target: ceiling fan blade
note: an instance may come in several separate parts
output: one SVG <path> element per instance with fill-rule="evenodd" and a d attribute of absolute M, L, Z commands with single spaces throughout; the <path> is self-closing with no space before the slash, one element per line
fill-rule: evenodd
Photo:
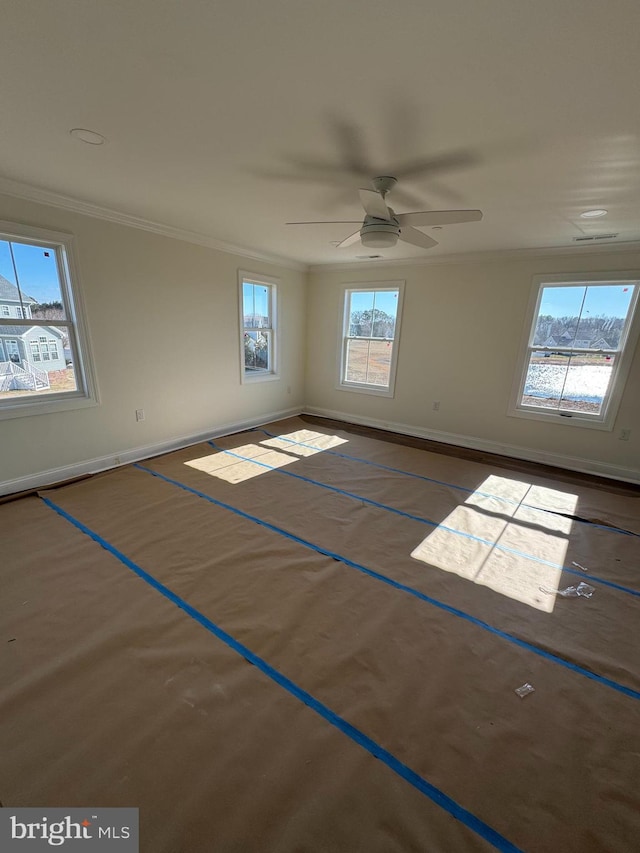
<path fill-rule="evenodd" d="M 368 215 L 381 219 L 388 220 L 390 214 L 386 204 L 380 193 L 373 190 L 365 189 L 359 189 L 360 198 L 363 206 Z"/>
<path fill-rule="evenodd" d="M 418 230 L 410 226 L 405 226 L 400 229 L 399 239 L 422 248 L 431 248 L 439 243 L 435 240 Z"/>
<path fill-rule="evenodd" d="M 397 167 L 394 172 L 394 176 L 398 178 L 406 178 L 438 173 L 454 169 L 463 168 L 476 165 L 479 161 L 479 157 L 471 152 L 462 150 L 406 163 Z"/>
<path fill-rule="evenodd" d="M 344 248 L 352 245 L 360 240 L 360 230 L 358 230 L 337 244 L 337 248 Z"/>
<path fill-rule="evenodd" d="M 344 168 L 356 175 L 365 176 L 370 173 L 370 169 L 362 130 L 352 123 L 337 116 L 329 119 L 329 125 L 336 139 Z"/>
<path fill-rule="evenodd" d="M 432 210 L 430 211 L 412 212 L 401 214 L 396 214 L 400 224 L 423 226 L 446 225 L 478 221 L 483 217 L 482 211 L 478 210 L 442 210 L 438 211 Z"/>
<path fill-rule="evenodd" d="M 330 221 L 306 221 L 286 222 L 285 225 L 308 225 L 331 224 L 361 224 L 359 220 L 337 221 L 332 220 Z"/>

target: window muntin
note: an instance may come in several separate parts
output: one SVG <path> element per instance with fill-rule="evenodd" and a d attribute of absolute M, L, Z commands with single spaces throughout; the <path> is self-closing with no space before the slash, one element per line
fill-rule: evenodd
<path fill-rule="evenodd" d="M 276 378 L 276 294 L 277 286 L 275 281 L 241 272 L 239 277 L 240 283 L 241 363 L 241 378 L 243 382 L 263 379 Z"/>
<path fill-rule="evenodd" d="M 78 407 L 97 403 L 81 307 L 81 296 L 73 280 L 72 238 L 68 235 L 4 222 L 0 224 L 0 339 L 5 343 L 0 349 L 0 418 L 16 417 Z M 70 353 L 77 353 L 76 359 L 66 358 Z"/>
<path fill-rule="evenodd" d="M 563 417 L 578 425 L 611 428 L 637 337 L 638 323 L 634 318 L 638 301 L 639 281 L 635 278 L 621 273 L 558 280 L 536 279 L 536 299 L 530 316 L 528 337 L 519 371 L 519 382 L 509 413 L 540 418 Z"/>
<path fill-rule="evenodd" d="M 344 315 L 341 344 L 340 381 L 339 388 L 393 396 L 403 282 L 383 283 L 345 288 Z"/>

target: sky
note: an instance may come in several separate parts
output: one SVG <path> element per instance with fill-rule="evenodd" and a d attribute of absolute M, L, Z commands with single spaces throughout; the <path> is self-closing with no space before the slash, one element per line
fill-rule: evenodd
<path fill-rule="evenodd" d="M 267 287 L 260 285 L 255 285 L 248 282 L 243 282 L 243 309 L 245 317 L 251 316 L 269 317 L 269 296 Z"/>
<path fill-rule="evenodd" d="M 356 291 L 351 293 L 351 312 L 369 310 L 374 307 L 395 318 L 397 313 L 398 294 L 387 291 Z"/>
<path fill-rule="evenodd" d="M 61 292 L 57 270 L 55 249 L 21 243 L 13 242 L 12 246 L 20 287 L 23 295 L 32 297 L 41 303 L 61 301 Z M 13 284 L 17 284 L 8 241 L 2 240 L 0 244 L 0 274 Z"/>
<path fill-rule="evenodd" d="M 582 287 L 570 286 L 544 287 L 539 311 L 540 315 L 550 315 L 554 317 L 577 317 L 581 315 L 590 316 L 605 315 L 609 317 L 625 318 L 627 314 L 634 290 L 633 286 L 627 283 L 612 284 Z"/>

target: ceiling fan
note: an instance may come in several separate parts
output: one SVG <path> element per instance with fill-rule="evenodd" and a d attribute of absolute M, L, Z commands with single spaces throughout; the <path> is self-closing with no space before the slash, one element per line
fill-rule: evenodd
<path fill-rule="evenodd" d="M 359 224 L 360 228 L 337 244 L 338 248 L 345 248 L 359 241 L 366 247 L 375 248 L 390 248 L 395 246 L 399 240 L 427 249 L 437 245 L 437 241 L 413 226 L 439 226 L 477 221 L 481 220 L 483 215 L 480 210 L 437 210 L 412 212 L 397 214 L 386 204 L 386 194 L 397 184 L 397 178 L 389 176 L 378 176 L 372 182 L 375 189 L 359 189 L 360 198 L 366 214 L 362 223 L 358 221 L 288 222 L 287 225 Z"/>

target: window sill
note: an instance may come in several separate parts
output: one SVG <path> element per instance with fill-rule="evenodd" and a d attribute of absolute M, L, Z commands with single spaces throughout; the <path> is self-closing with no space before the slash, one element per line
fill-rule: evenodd
<path fill-rule="evenodd" d="M 382 388 L 379 386 L 373 386 L 344 383 L 340 383 L 336 387 L 337 390 L 382 397 L 390 398 L 394 398 L 394 390 L 389 388 Z"/>
<path fill-rule="evenodd" d="M 8 401 L 0 407 L 0 420 L 48 414 L 97 406 L 99 402 L 97 399 L 80 394 L 74 396 L 43 399 L 34 399 L 30 401 L 21 401 L 12 405 L 8 405 Z"/>
<path fill-rule="evenodd" d="M 582 416 L 578 413 L 562 414 L 552 411 L 538 411 L 534 409 L 515 407 L 511 407 L 507 412 L 508 416 L 574 427 L 579 427 L 611 432 L 613 429 L 613 418 L 603 420 Z"/>
<path fill-rule="evenodd" d="M 241 378 L 241 384 L 254 384 L 258 383 L 278 380 L 281 378 L 279 374 L 270 372 L 260 373 L 257 372 L 252 374 L 243 374 Z"/>

